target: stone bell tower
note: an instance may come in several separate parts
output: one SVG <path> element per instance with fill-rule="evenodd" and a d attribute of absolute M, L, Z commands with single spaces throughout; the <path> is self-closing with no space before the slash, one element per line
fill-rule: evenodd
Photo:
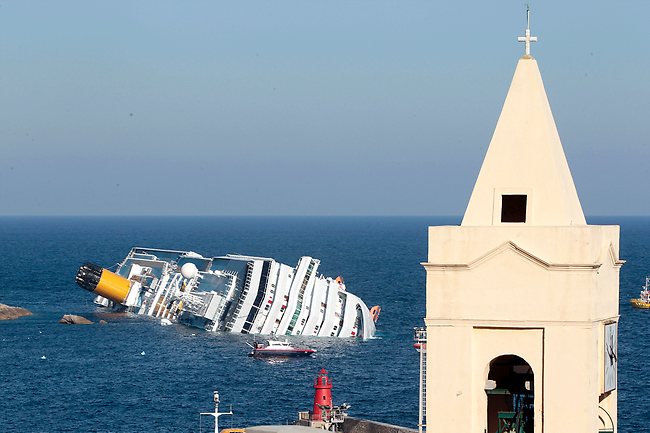
<path fill-rule="evenodd" d="M 432 432 L 493 433 L 500 432 L 537 433 L 617 431 L 616 351 L 619 287 L 619 227 L 587 225 L 553 118 L 536 60 L 530 54 L 530 42 L 536 41 L 527 27 L 526 36 L 519 39 L 526 44 L 525 55 L 518 61 L 512 82 L 461 225 L 430 227 L 426 281 L 427 299 L 425 324 L 427 333 L 426 400 L 427 431 Z"/>

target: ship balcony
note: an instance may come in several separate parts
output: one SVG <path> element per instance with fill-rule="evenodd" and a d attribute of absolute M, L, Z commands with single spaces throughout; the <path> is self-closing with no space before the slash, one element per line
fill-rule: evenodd
<path fill-rule="evenodd" d="M 426 343 L 427 336 L 427 332 L 425 327 L 415 327 L 414 330 L 414 341 L 417 343 Z"/>

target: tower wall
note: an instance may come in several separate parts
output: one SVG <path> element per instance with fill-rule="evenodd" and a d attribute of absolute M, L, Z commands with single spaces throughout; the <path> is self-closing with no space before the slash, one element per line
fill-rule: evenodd
<path fill-rule="evenodd" d="M 568 226 L 562 227 L 522 226 L 455 227 L 451 226 L 430 227 L 428 261 L 423 264 L 427 272 L 427 318 L 441 320 L 447 319 L 517 321 L 591 321 L 614 317 L 618 315 L 619 247 L 619 226 Z"/>
<path fill-rule="evenodd" d="M 598 401 L 607 396 L 607 412 L 616 414 L 615 393 L 603 394 L 603 323 L 618 320 L 618 276 L 621 262 L 618 258 L 619 226 L 573 226 L 559 227 L 502 225 L 479 227 L 429 227 L 429 260 L 423 264 L 427 272 L 427 344 L 429 355 L 427 362 L 427 425 L 430 432 L 483 432 L 487 427 L 487 395 L 485 389 L 490 362 L 501 355 L 515 355 L 524 359 L 533 369 L 535 433 L 561 431 L 590 432 L 598 430 Z"/>

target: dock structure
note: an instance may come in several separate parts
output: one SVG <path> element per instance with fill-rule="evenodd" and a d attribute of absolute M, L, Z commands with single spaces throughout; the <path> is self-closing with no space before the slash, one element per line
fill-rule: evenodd
<path fill-rule="evenodd" d="M 418 432 L 422 433 L 426 432 L 426 359 L 427 355 L 426 350 L 426 327 L 416 327 L 414 330 L 414 346 L 419 354 L 419 382 L 418 415 Z"/>

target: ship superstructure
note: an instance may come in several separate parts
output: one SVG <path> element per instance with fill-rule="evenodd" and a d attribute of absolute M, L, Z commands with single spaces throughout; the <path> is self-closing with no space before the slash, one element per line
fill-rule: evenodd
<path fill-rule="evenodd" d="M 319 260 L 307 256 L 301 257 L 296 266 L 291 267 L 269 258 L 240 255 L 229 255 L 209 258 L 190 251 L 180 251 L 134 247 L 119 265 L 114 273 L 89 262 L 80 267 L 76 279 L 78 285 L 98 295 L 94 301 L 100 305 L 118 310 L 165 319 L 214 332 L 223 331 L 236 333 L 371 338 L 375 332 L 374 320 L 368 308 L 360 298 L 348 292 L 342 278 L 331 279 L 318 274 Z"/>

